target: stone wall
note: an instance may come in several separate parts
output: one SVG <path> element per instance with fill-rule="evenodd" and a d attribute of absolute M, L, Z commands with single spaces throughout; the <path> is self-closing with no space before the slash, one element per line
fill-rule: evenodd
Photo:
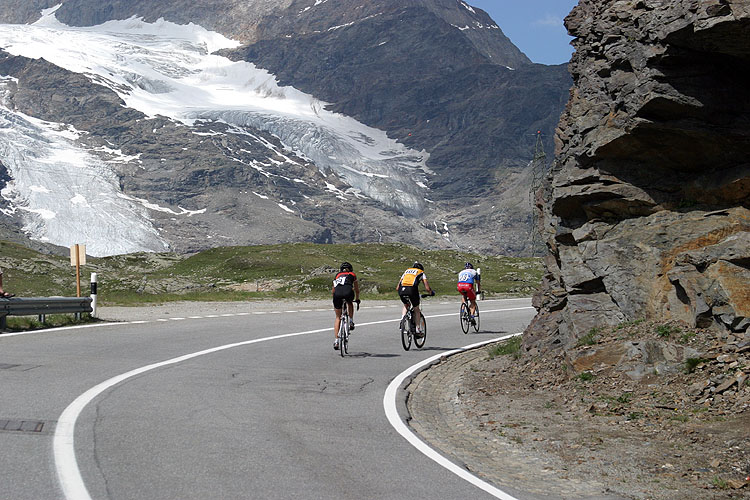
<path fill-rule="evenodd" d="M 569 66 L 574 82 L 569 101 L 556 132 L 556 158 L 545 187 L 537 193 L 537 207 L 548 250 L 544 283 L 534 302 L 539 312 L 524 336 L 526 348 L 569 347 L 593 328 L 639 319 L 680 320 L 693 327 L 714 327 L 746 333 L 750 320 L 750 1 L 738 0 L 582 0 L 565 20 L 576 50 Z"/>

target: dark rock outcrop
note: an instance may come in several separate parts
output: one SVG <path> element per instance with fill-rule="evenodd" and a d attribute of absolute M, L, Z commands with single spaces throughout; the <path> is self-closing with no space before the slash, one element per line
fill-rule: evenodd
<path fill-rule="evenodd" d="M 525 335 L 526 348 L 569 347 L 595 327 L 639 319 L 680 320 L 692 327 L 716 326 L 737 332 L 747 331 L 750 320 L 750 94 L 747 84 L 750 73 L 750 5 L 744 1 L 721 0 L 641 1 L 582 0 L 565 21 L 577 49 L 569 66 L 574 79 L 571 97 L 556 133 L 556 162 L 544 191 L 537 198 L 549 244 L 543 288 L 534 299 L 539 313 Z"/>

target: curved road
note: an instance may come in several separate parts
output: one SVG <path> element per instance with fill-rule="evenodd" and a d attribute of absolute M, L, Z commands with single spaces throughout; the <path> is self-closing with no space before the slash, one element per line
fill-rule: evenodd
<path fill-rule="evenodd" d="M 20 335 L 0 334 L 0 430 L 0 499 L 18 500 L 157 499 L 436 499 L 497 498 L 450 472 L 411 445 L 389 422 L 384 410 L 384 395 L 392 380 L 410 367 L 438 353 L 522 331 L 534 314 L 529 299 L 488 300 L 481 303 L 482 325 L 480 333 L 462 334 L 457 321 L 458 300 L 424 300 L 429 333 L 424 349 L 404 352 L 397 330 L 401 306 L 395 303 L 363 303 L 350 343 L 350 355 L 343 359 L 332 348 L 333 314 L 328 304 L 318 309 L 283 304 L 284 313 L 269 304 L 229 314 L 202 314 L 199 309 L 186 316 L 34 332 Z"/>

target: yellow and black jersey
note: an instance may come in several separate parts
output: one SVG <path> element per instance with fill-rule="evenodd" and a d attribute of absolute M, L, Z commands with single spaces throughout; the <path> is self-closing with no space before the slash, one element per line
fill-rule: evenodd
<path fill-rule="evenodd" d="M 399 282 L 399 286 L 418 286 L 421 281 L 426 278 L 424 271 L 417 268 L 408 268 L 403 274 Z"/>

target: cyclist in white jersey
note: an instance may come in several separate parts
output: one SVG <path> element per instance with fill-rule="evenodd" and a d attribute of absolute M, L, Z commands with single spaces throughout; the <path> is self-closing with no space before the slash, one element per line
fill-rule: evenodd
<path fill-rule="evenodd" d="M 458 279 L 457 290 L 461 293 L 464 304 L 467 298 L 470 300 L 470 310 L 472 317 L 476 312 L 476 294 L 481 292 L 481 275 L 475 270 L 470 262 L 466 262 L 465 269 L 458 273 Z M 475 320 L 472 318 L 470 323 L 474 324 Z"/>

